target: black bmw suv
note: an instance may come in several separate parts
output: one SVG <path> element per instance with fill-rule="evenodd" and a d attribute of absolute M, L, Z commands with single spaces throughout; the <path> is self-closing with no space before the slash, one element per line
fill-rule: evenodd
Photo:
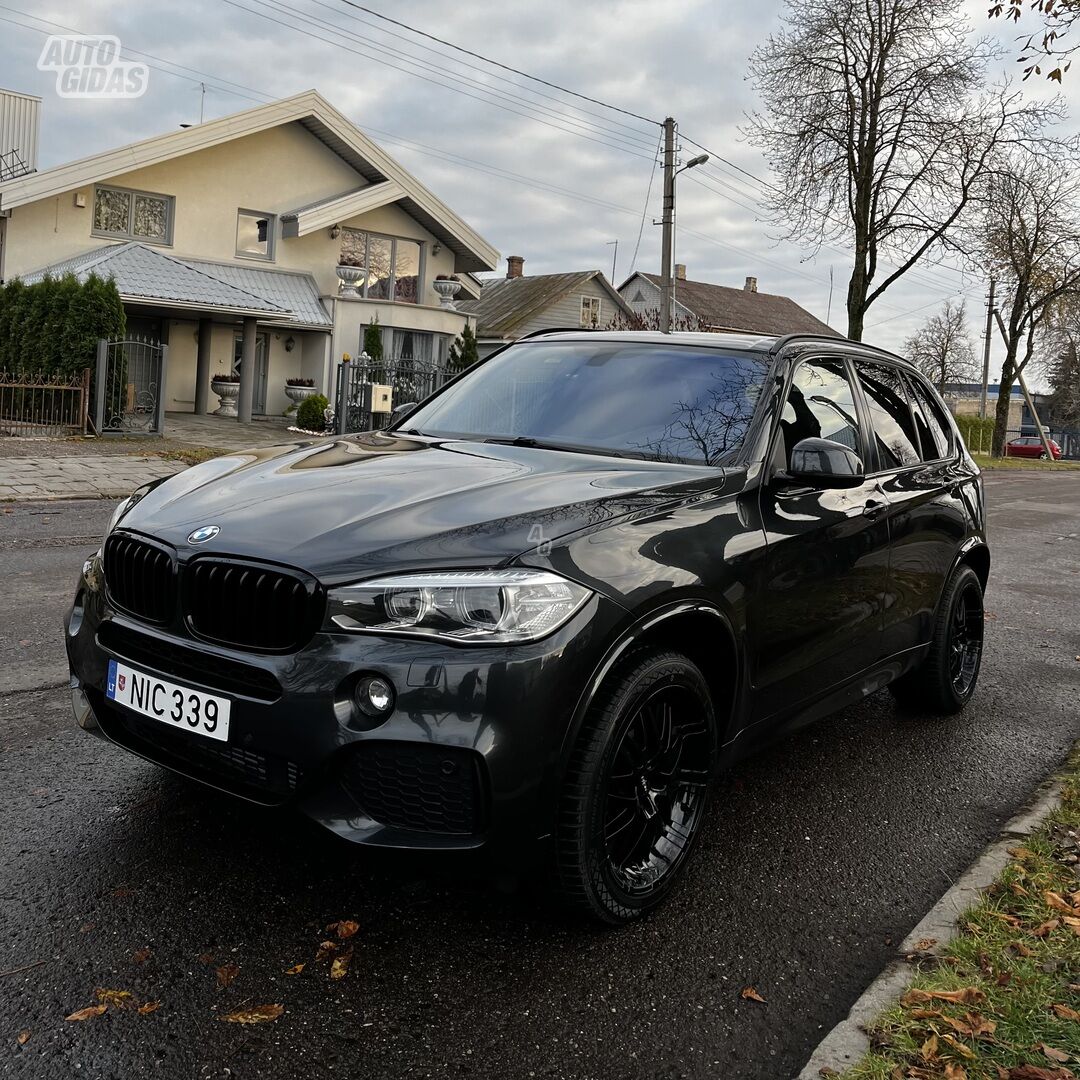
<path fill-rule="evenodd" d="M 261 804 L 289 803 L 354 843 L 420 849 L 483 849 L 521 870 L 545 859 L 554 887 L 571 903 L 611 923 L 638 917 L 668 892 L 702 827 L 710 775 L 760 743 L 886 686 L 905 704 L 942 715 L 962 709 L 974 691 L 982 650 L 984 589 L 989 570 L 981 479 L 947 411 L 923 375 L 895 356 L 839 339 L 560 331 L 525 339 L 481 361 L 384 431 L 230 454 L 141 489 L 119 506 L 100 551 L 86 562 L 66 629 L 74 710 L 81 727 L 177 772 Z"/>

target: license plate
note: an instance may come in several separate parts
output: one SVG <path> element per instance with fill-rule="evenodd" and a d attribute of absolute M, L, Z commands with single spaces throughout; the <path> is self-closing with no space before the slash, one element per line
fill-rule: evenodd
<path fill-rule="evenodd" d="M 204 693 L 133 669 L 115 660 L 110 660 L 106 692 L 108 698 L 129 709 L 173 727 L 221 741 L 228 740 L 231 701 L 228 699 Z"/>

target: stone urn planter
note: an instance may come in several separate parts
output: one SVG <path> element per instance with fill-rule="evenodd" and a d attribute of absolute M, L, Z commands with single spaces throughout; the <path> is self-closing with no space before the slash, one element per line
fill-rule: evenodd
<path fill-rule="evenodd" d="M 313 386 L 308 386 L 292 385 L 286 384 L 284 388 L 286 395 L 293 404 L 298 406 L 302 401 L 318 392 L 318 388 Z"/>
<path fill-rule="evenodd" d="M 220 381 L 214 378 L 211 382 L 211 389 L 220 399 L 219 408 L 214 411 L 213 415 L 227 417 L 236 418 L 238 414 L 237 404 L 240 385 L 238 381 Z"/>
<path fill-rule="evenodd" d="M 361 295 L 357 286 L 363 277 L 364 270 L 360 267 L 338 264 L 336 268 L 336 274 L 341 283 L 340 296 L 357 298 Z"/>
<path fill-rule="evenodd" d="M 432 283 L 434 289 L 439 295 L 440 305 L 450 308 L 454 307 L 454 301 L 462 286 L 460 281 L 449 279 L 436 279 Z"/>

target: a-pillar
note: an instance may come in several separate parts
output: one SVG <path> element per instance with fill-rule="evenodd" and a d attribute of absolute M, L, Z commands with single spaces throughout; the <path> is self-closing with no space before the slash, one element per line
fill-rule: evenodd
<path fill-rule="evenodd" d="M 208 411 L 208 402 L 212 333 L 213 324 L 211 319 L 204 318 L 199 320 L 194 413 L 200 415 L 206 415 Z"/>
<path fill-rule="evenodd" d="M 253 395 L 255 375 L 257 331 L 257 318 L 249 317 L 243 320 L 242 354 L 239 373 L 238 410 L 237 418 L 239 422 L 248 423 L 252 420 Z"/>

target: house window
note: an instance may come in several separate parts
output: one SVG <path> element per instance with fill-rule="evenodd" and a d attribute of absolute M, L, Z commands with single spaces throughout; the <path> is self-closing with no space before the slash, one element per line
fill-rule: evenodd
<path fill-rule="evenodd" d="M 582 296 L 581 301 L 580 324 L 582 328 L 598 328 L 600 320 L 600 298 L 596 297 Z"/>
<path fill-rule="evenodd" d="M 165 244 L 171 244 L 175 200 L 171 196 L 99 186 L 95 189 L 93 231 L 95 235 Z"/>
<path fill-rule="evenodd" d="M 272 261 L 274 257 L 274 245 L 276 229 L 276 216 L 256 211 L 240 209 L 237 217 L 236 256 Z"/>
<path fill-rule="evenodd" d="M 360 268 L 365 272 L 358 286 L 364 298 L 394 301 L 400 303 L 419 303 L 421 299 L 420 283 L 421 271 L 421 243 L 410 239 L 377 235 L 346 227 L 343 231 L 339 263 Z"/>

